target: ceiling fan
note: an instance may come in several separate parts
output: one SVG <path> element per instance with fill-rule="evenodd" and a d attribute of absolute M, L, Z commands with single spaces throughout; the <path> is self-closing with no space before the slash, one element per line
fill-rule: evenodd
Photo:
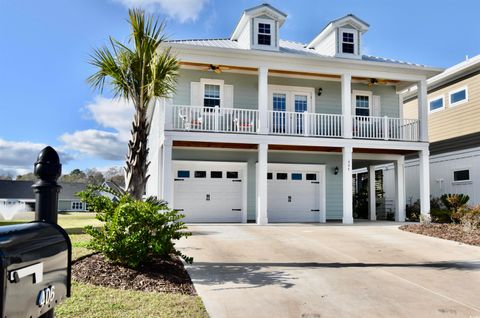
<path fill-rule="evenodd" d="M 210 71 L 212 71 L 218 74 L 219 74 L 226 70 L 230 70 L 230 68 L 226 66 L 221 65 L 209 64 L 211 65 L 207 66 L 205 70 Z"/>
<path fill-rule="evenodd" d="M 386 85 L 390 82 L 388 80 L 372 78 L 371 78 L 369 79 L 368 80 L 368 87 L 371 87 L 375 85 Z"/>

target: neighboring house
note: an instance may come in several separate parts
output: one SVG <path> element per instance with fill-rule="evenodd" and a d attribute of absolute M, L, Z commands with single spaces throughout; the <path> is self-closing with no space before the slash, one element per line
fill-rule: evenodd
<path fill-rule="evenodd" d="M 35 198 L 32 186 L 34 182 L 32 181 L 24 181 L 0 180 L 0 207 L 3 205 L 12 205 L 16 204 L 22 205 L 29 210 L 35 210 Z M 84 190 L 87 185 L 83 183 L 59 183 L 62 188 L 59 194 L 59 200 L 58 207 L 59 211 L 87 211 L 85 203 L 80 201 L 80 198 L 75 194 Z"/>
<path fill-rule="evenodd" d="M 169 99 L 159 101 L 149 114 L 151 128 L 149 136 L 150 164 L 146 194 L 158 196 L 186 215 L 186 222 L 239 222 L 256 221 L 259 225 L 271 222 L 324 222 L 328 220 L 341 220 L 347 224 L 353 222 L 352 195 L 352 169 L 375 166 L 395 162 L 397 169 L 397 194 L 395 218 L 399 221 L 405 220 L 403 161 L 406 154 L 420 153 L 422 166 L 421 195 L 423 213 L 429 213 L 427 116 L 428 112 L 426 93 L 420 98 L 419 119 L 403 118 L 399 92 L 416 83 L 425 92 L 427 78 L 440 73 L 440 69 L 366 55 L 363 51 L 363 35 L 370 28 L 366 22 L 351 14 L 332 21 L 307 44 L 281 40 L 282 26 L 288 16 L 266 3 L 244 11 L 231 36 L 225 39 L 203 39 L 170 41 L 164 45 L 171 46 L 181 62 L 181 68 L 176 93 Z M 371 195 L 370 219 L 376 219 L 375 196 Z M 373 180 L 370 188 L 376 188 Z"/>
<path fill-rule="evenodd" d="M 123 194 L 125 193 L 125 190 L 120 186 L 114 182 L 112 181 L 105 181 L 102 185 L 102 187 L 112 190 L 116 193 Z M 102 195 L 107 197 L 111 200 L 114 201 L 118 201 L 119 197 L 109 192 L 104 191 L 100 191 Z"/>
<path fill-rule="evenodd" d="M 438 197 L 445 193 L 464 193 L 470 196 L 469 204 L 480 204 L 480 63 L 480 55 L 478 55 L 447 69 L 442 73 L 428 80 L 429 125 L 430 151 L 430 187 L 432 197 Z M 418 173 L 419 165 L 417 157 L 405 161 L 406 193 L 407 204 L 411 203 L 418 199 Z M 417 118 L 417 94 L 415 86 L 404 94 L 404 114 L 410 118 Z M 390 167 L 386 167 L 384 173 L 388 196 L 393 196 L 392 188 L 393 174 Z"/>

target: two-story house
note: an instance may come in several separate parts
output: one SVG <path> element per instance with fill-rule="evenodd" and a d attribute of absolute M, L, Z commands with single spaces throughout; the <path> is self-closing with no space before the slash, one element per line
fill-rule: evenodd
<path fill-rule="evenodd" d="M 432 197 L 439 197 L 445 193 L 464 193 L 470 196 L 469 204 L 480 204 L 480 62 L 480 54 L 451 67 L 427 81 L 428 93 L 430 155 L 430 185 Z M 407 204 L 415 201 L 419 198 L 418 193 L 418 176 L 419 164 L 417 158 L 409 158 L 405 163 L 406 193 Z M 418 107 L 417 90 L 415 86 L 404 93 L 404 116 L 411 118 L 418 118 L 417 105 Z M 387 195 L 394 196 L 393 189 L 394 178 L 392 168 L 387 166 L 384 172 L 384 181 Z"/>
<path fill-rule="evenodd" d="M 165 44 L 171 47 L 181 62 L 181 69 L 176 92 L 170 99 L 158 102 L 150 111 L 151 127 L 149 137 L 150 161 L 147 195 L 155 195 L 168 201 L 170 206 L 183 212 L 187 222 L 239 222 L 256 221 L 259 225 L 271 222 L 324 222 L 328 220 L 342 220 L 345 224 L 353 223 L 352 202 L 352 169 L 394 163 L 396 174 L 396 220 L 402 221 L 405 217 L 404 155 L 419 153 L 421 171 L 419 185 L 423 213 L 429 213 L 429 198 L 427 78 L 438 74 L 441 70 L 410 63 L 366 55 L 363 51 L 363 36 L 370 28 L 366 22 L 351 14 L 330 22 L 310 42 L 305 44 L 281 39 L 282 25 L 286 22 L 287 15 L 266 3 L 244 11 L 230 37 L 223 39 L 204 39 L 171 41 Z M 416 83 L 420 90 L 417 119 L 404 118 L 401 109 L 402 101 L 399 92 Z M 375 195 L 370 195 L 371 214 L 375 214 Z"/>

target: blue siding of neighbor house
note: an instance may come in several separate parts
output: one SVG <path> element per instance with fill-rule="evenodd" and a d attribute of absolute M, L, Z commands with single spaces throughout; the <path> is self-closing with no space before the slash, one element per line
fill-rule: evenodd
<path fill-rule="evenodd" d="M 226 72 L 219 74 L 212 72 L 181 69 L 176 92 L 173 101 L 174 104 L 183 105 L 190 105 L 190 82 L 199 82 L 201 78 L 220 79 L 224 80 L 225 84 L 234 85 L 234 108 L 254 109 L 258 108 L 258 79 L 257 75 L 228 73 Z M 273 76 L 269 76 L 269 84 L 276 85 L 292 86 L 311 87 L 315 88 L 315 92 L 321 87 L 323 91 L 321 96 L 315 95 L 315 111 L 318 113 L 341 114 L 341 84 L 337 81 L 331 81 Z M 372 91 L 374 95 L 379 95 L 381 98 L 381 116 L 399 117 L 399 100 L 394 86 L 375 85 L 370 88 L 368 85 L 360 83 L 352 83 L 352 90 L 359 90 Z"/>
<path fill-rule="evenodd" d="M 342 218 L 342 208 L 343 204 L 342 195 L 342 179 L 341 172 L 335 176 L 333 172 L 335 167 L 341 168 L 342 164 L 341 154 L 326 154 L 306 153 L 290 152 L 270 151 L 268 157 L 269 163 L 286 163 L 309 164 L 325 164 L 326 168 L 326 215 L 328 220 L 337 220 Z M 247 186 L 248 190 L 247 196 L 248 208 L 248 220 L 255 220 L 256 210 L 256 166 L 258 155 L 256 151 L 245 151 L 210 149 L 206 150 L 200 149 L 196 149 L 174 148 L 172 155 L 174 160 L 222 161 L 233 162 L 248 162 L 248 182 Z"/>

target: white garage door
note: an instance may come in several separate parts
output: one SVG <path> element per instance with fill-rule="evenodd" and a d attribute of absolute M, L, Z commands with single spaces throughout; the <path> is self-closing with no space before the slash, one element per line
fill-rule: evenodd
<path fill-rule="evenodd" d="M 246 208 L 244 205 L 246 176 L 244 170 L 245 164 L 233 163 L 209 162 L 177 162 L 174 166 L 174 208 L 180 210 L 185 216 L 185 222 L 240 222 L 244 221 L 246 214 L 244 214 Z"/>
<path fill-rule="evenodd" d="M 286 167 L 280 164 L 278 168 L 270 167 L 267 177 L 268 181 L 268 222 L 318 222 L 322 219 L 320 217 L 321 195 L 321 183 L 323 180 L 321 172 L 314 170 L 308 170 L 308 168 L 299 169 L 299 167 Z"/>

